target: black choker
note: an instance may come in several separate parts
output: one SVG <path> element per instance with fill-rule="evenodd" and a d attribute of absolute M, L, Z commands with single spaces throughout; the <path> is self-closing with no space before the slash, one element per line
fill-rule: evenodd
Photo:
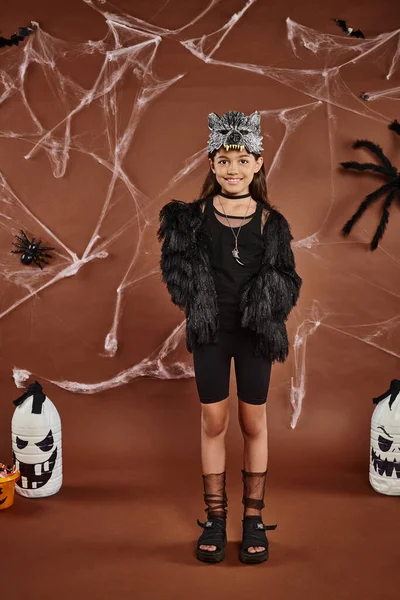
<path fill-rule="evenodd" d="M 252 195 L 249 193 L 242 195 L 235 195 L 237 196 L 230 195 L 220 192 L 219 191 L 219 195 L 225 198 L 230 199 L 243 199 L 248 197 Z"/>

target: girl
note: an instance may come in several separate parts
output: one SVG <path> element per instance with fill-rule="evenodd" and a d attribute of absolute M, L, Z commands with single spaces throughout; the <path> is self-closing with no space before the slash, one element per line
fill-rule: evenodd
<path fill-rule="evenodd" d="M 268 456 L 266 405 L 272 362 L 284 362 L 289 351 L 285 322 L 298 297 L 302 281 L 296 272 L 291 243 L 292 238 L 287 220 L 268 203 L 260 130 L 260 115 L 257 111 L 248 117 L 241 112 L 229 111 L 221 117 L 212 112 L 208 118 L 210 133 L 208 148 L 210 170 L 203 185 L 200 198 L 190 203 L 172 200 L 160 210 L 160 225 L 157 235 L 162 244 L 160 265 L 163 279 L 173 300 L 186 314 L 186 348 L 193 356 L 196 383 L 201 405 L 201 454 L 207 521 L 198 523 L 204 530 L 198 540 L 196 554 L 199 561 L 218 562 L 225 557 L 227 504 L 225 461 L 225 440 L 229 419 L 228 401 L 231 358 L 234 358 L 238 400 L 238 417 L 244 441 L 244 451 L 242 475 L 243 495 L 242 543 L 239 557 L 242 562 L 257 563 L 268 559 L 268 541 L 264 530 L 277 527 L 264 525 L 261 515 L 263 509 Z"/>

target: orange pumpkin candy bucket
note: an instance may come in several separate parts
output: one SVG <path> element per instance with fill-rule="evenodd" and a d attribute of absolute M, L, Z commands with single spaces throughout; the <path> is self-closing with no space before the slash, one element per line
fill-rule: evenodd
<path fill-rule="evenodd" d="M 14 499 L 15 485 L 16 481 L 20 478 L 20 472 L 16 471 L 11 473 L 8 473 L 3 471 L 0 476 L 0 510 L 3 510 L 13 505 Z M 0 464 L 0 467 L 4 466 Z"/>

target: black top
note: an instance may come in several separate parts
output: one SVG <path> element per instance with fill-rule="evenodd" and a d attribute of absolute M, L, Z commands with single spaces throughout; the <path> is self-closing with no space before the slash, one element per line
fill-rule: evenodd
<path fill-rule="evenodd" d="M 213 196 L 207 199 L 205 210 L 206 225 L 211 235 L 212 241 L 211 264 L 218 299 L 220 330 L 228 331 L 240 326 L 240 313 L 239 304 L 242 287 L 247 280 L 257 273 L 261 266 L 261 261 L 263 253 L 263 239 L 261 231 L 261 221 L 263 205 L 258 203 L 255 211 L 245 218 L 227 215 L 233 230 L 237 233 L 242 223 L 243 224 L 237 239 L 237 243 L 240 259 L 244 266 L 238 264 L 231 252 L 235 246 L 235 239 L 224 213 L 219 211 L 213 204 Z"/>

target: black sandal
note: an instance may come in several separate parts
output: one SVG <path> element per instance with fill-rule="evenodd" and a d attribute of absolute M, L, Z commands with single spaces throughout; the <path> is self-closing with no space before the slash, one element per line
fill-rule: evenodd
<path fill-rule="evenodd" d="M 198 559 L 204 562 L 216 563 L 225 559 L 225 547 L 227 542 L 226 529 L 226 519 L 214 518 L 210 518 L 204 524 L 197 519 L 197 523 L 199 526 L 205 528 L 198 540 L 197 544 L 196 555 Z M 216 546 L 216 550 L 213 551 L 201 549 L 200 545 L 212 545 Z"/>
<path fill-rule="evenodd" d="M 277 525 L 270 525 L 268 526 L 263 524 L 261 517 L 245 517 L 242 521 L 242 540 L 239 559 L 242 563 L 260 563 L 267 560 L 269 555 L 268 550 L 268 545 L 269 543 L 264 530 L 272 530 L 276 529 Z M 265 548 L 265 551 L 251 553 L 247 551 L 249 547 L 256 547 L 261 546 Z"/>

